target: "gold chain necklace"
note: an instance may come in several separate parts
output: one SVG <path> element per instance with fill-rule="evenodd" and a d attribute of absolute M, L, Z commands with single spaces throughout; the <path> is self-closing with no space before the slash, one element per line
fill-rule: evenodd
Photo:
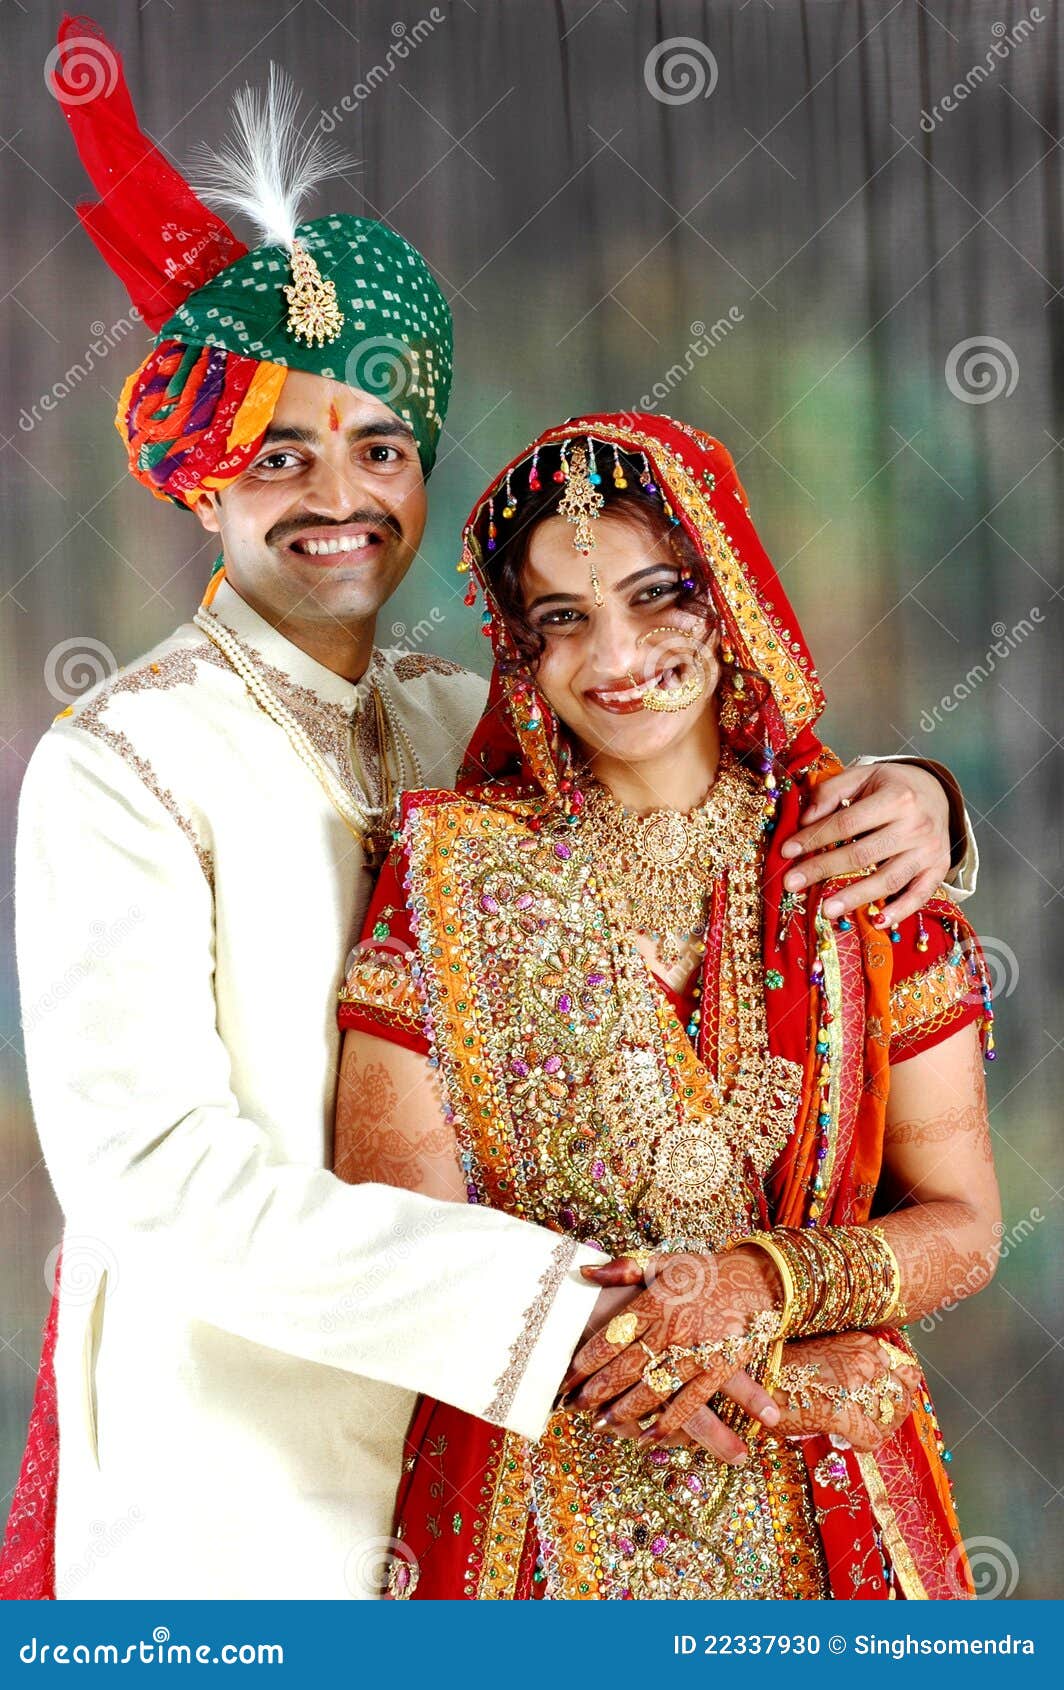
<path fill-rule="evenodd" d="M 764 820 L 764 793 L 755 777 L 725 751 L 721 758 L 717 777 L 705 800 L 687 815 L 672 810 L 655 810 L 643 815 L 628 810 L 597 780 L 585 785 L 581 825 L 600 876 L 607 880 L 630 929 L 657 939 L 666 967 L 679 958 L 690 941 L 704 939 L 708 898 L 712 883 L 726 868 L 748 863 L 755 858 Z"/>
<path fill-rule="evenodd" d="M 391 812 L 401 779 L 401 749 L 388 712 L 375 684 L 371 683 L 381 780 L 381 804 L 359 803 L 313 745 L 305 730 L 254 666 L 231 631 L 215 617 L 201 608 L 192 618 L 239 675 L 256 703 L 285 733 L 299 758 L 313 773 L 351 833 L 361 842 L 367 869 L 375 871 L 383 861 L 389 845 Z"/>

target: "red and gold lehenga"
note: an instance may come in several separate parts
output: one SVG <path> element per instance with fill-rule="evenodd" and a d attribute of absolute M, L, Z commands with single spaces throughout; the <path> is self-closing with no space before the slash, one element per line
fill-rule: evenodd
<path fill-rule="evenodd" d="M 783 893 L 779 842 L 792 832 L 813 784 L 840 766 L 812 732 L 824 700 L 806 645 L 753 527 L 731 458 L 719 443 L 678 423 L 649 418 L 583 417 L 541 437 L 540 450 L 575 435 L 639 454 L 708 565 L 726 656 L 762 679 L 731 732 L 708 803 L 715 826 L 705 957 L 695 999 L 678 998 L 648 967 L 611 901 L 608 863 L 594 860 L 571 802 L 560 728 L 497 615 L 489 623 L 496 659 L 490 698 L 455 791 L 410 793 L 339 1003 L 339 1021 L 424 1053 L 435 1069 L 464 1170 L 468 1197 L 619 1254 L 638 1246 L 716 1251 L 758 1227 L 854 1223 L 868 1218 L 880 1171 L 889 1067 L 984 1014 L 978 945 L 945 895 L 890 937 L 865 916 L 829 923 L 819 908 L 837 880 L 801 898 Z M 410 1425 L 396 1507 L 392 1595 L 414 1599 L 963 1598 L 972 1592 L 930 1398 L 923 1392 L 909 1416 L 873 1457 L 822 1435 L 787 1441 L 754 1429 L 750 1464 L 732 1469 L 701 1448 L 642 1448 L 593 1429 L 589 1413 L 555 1412 L 537 1443 L 500 1429 L 521 1369 L 519 1343 L 485 1420 L 422 1397 Z M 509 484 L 505 470 L 473 510 L 462 562 L 483 585 L 484 510 Z M 750 1423 L 717 1402 L 741 1433 Z"/>

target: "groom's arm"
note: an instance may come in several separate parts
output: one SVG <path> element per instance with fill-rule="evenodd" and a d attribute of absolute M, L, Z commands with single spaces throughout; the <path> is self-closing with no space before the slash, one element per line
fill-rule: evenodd
<path fill-rule="evenodd" d="M 385 1185 L 348 1186 L 319 1164 L 287 1160 L 271 1132 L 242 1113 L 232 1086 L 229 1054 L 215 1026 L 213 900 L 194 851 L 170 814 L 117 752 L 76 728 L 62 725 L 47 732 L 30 761 L 20 802 L 16 865 L 16 931 L 27 1065 L 34 1113 L 47 1164 L 68 1223 L 113 1254 L 120 1269 L 158 1286 L 160 1303 L 274 1349 L 435 1396 L 535 1439 L 543 1432 L 557 1388 L 599 1297 L 577 1269 L 602 1255 L 557 1234 L 486 1208 L 440 1201 Z M 291 1124 L 314 1143 L 316 1122 Z"/>

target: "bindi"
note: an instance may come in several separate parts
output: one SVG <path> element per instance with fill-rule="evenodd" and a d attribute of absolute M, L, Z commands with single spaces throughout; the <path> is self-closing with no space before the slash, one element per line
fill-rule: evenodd
<path fill-rule="evenodd" d="M 339 429 L 340 421 L 336 403 L 330 403 L 328 415 L 330 431 L 335 432 Z"/>

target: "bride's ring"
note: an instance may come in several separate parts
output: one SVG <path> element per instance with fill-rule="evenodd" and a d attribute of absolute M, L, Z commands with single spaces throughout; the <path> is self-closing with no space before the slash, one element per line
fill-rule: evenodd
<path fill-rule="evenodd" d="M 666 1365 L 648 1363 L 642 1375 L 642 1382 L 658 1396 L 669 1396 L 678 1390 L 687 1382 Z"/>
<path fill-rule="evenodd" d="M 613 1317 L 605 1328 L 605 1337 L 609 1343 L 618 1347 L 627 1347 L 636 1336 L 638 1328 L 638 1317 L 632 1312 L 628 1311 Z"/>

